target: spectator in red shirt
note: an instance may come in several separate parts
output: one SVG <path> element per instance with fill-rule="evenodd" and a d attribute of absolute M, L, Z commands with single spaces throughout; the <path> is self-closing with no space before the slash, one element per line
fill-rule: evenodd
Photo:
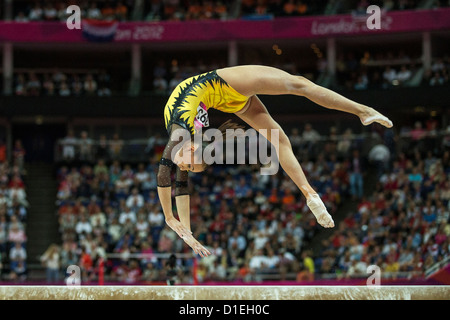
<path fill-rule="evenodd" d="M 81 247 L 80 261 L 80 265 L 81 271 L 83 278 L 87 279 L 91 276 L 90 275 L 93 270 L 93 261 L 91 255 L 89 254 L 84 246 Z"/>

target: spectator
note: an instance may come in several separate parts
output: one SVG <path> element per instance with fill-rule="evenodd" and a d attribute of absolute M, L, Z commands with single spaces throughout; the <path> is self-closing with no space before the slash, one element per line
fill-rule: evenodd
<path fill-rule="evenodd" d="M 267 268 L 269 262 L 267 256 L 263 254 L 263 249 L 257 249 L 254 254 L 251 258 L 249 262 L 249 267 L 253 275 L 254 275 Z"/>
<path fill-rule="evenodd" d="M 122 235 L 122 228 L 120 224 L 118 219 L 114 217 L 108 227 L 107 232 L 109 237 L 109 241 L 112 243 L 117 243 L 121 237 Z"/>
<path fill-rule="evenodd" d="M 17 225 L 14 225 L 10 227 L 8 234 L 8 240 L 9 242 L 21 245 L 27 242 L 27 238 L 24 230 Z"/>
<path fill-rule="evenodd" d="M 119 134 L 117 133 L 116 132 L 113 136 L 112 140 L 109 141 L 110 151 L 111 158 L 115 160 L 120 159 L 121 154 L 124 143 L 119 137 Z"/>
<path fill-rule="evenodd" d="M 29 20 L 32 21 L 37 21 L 42 20 L 43 16 L 44 13 L 42 8 L 38 2 L 36 2 L 33 8 L 30 10 L 29 15 Z"/>
<path fill-rule="evenodd" d="M 434 72 L 433 76 L 430 80 L 429 85 L 432 86 L 439 86 L 444 85 L 444 77 L 442 77 L 440 72 Z"/>
<path fill-rule="evenodd" d="M 364 80 L 363 76 L 359 75 L 361 76 L 358 76 L 357 80 L 354 86 L 354 89 L 357 90 L 366 90 L 368 87 L 368 82 Z"/>
<path fill-rule="evenodd" d="M 28 80 L 26 84 L 27 95 L 32 96 L 39 96 L 40 94 L 41 87 L 41 83 L 40 81 L 34 72 L 30 72 L 29 77 L 28 75 Z"/>
<path fill-rule="evenodd" d="M 358 148 L 353 151 L 352 157 L 350 161 L 350 188 L 351 194 L 354 199 L 361 199 L 363 195 L 364 187 L 363 176 L 363 172 L 365 172 L 365 168 L 364 166 L 362 156 L 361 158 Z"/>
<path fill-rule="evenodd" d="M 87 74 L 83 85 L 84 92 L 88 95 L 92 96 L 93 94 L 94 96 L 97 91 L 97 83 L 93 77 L 93 75 L 91 74 Z"/>
<path fill-rule="evenodd" d="M 55 85 L 49 74 L 46 74 L 44 77 L 43 83 L 42 85 L 43 91 L 46 96 L 51 96 L 55 95 L 55 91 L 56 91 Z"/>
<path fill-rule="evenodd" d="M 409 69 L 404 65 L 403 65 L 397 75 L 397 78 L 401 85 L 406 84 L 404 83 L 411 79 L 412 75 L 412 73 L 410 69 Z"/>
<path fill-rule="evenodd" d="M 28 22 L 30 21 L 28 17 L 27 17 L 23 11 L 20 11 L 15 18 L 15 22 L 24 23 Z"/>
<path fill-rule="evenodd" d="M 87 18 L 90 19 L 102 19 L 102 15 L 101 11 L 98 7 L 96 3 L 97 2 L 92 2 L 88 10 L 87 11 Z"/>
<path fill-rule="evenodd" d="M 160 228 L 164 226 L 165 220 L 164 216 L 161 211 L 162 210 L 156 210 L 155 206 L 150 212 L 148 216 L 148 220 L 151 228 Z"/>
<path fill-rule="evenodd" d="M 127 219 L 133 223 L 135 223 L 137 219 L 136 218 L 136 214 L 130 207 L 126 206 L 124 206 L 124 207 L 121 213 L 120 212 L 119 223 L 123 225 L 127 222 Z"/>
<path fill-rule="evenodd" d="M 123 21 L 127 20 L 128 12 L 128 8 L 124 5 L 122 1 L 118 1 L 116 6 L 115 9 L 115 16 L 119 21 Z"/>
<path fill-rule="evenodd" d="M 40 258 L 41 263 L 45 266 L 46 270 L 46 277 L 47 283 L 54 283 L 59 281 L 59 274 L 61 265 L 60 264 L 60 259 L 59 248 L 56 244 L 52 244 L 45 252 Z"/>
<path fill-rule="evenodd" d="M 108 97 L 112 95 L 112 91 L 107 87 L 105 86 L 107 85 L 101 85 L 98 91 L 98 96 L 104 97 Z"/>
<path fill-rule="evenodd" d="M 299 282 L 310 282 L 314 281 L 314 274 L 310 272 L 308 268 L 304 266 L 302 266 L 300 270 L 297 274 L 296 277 L 296 281 Z"/>
<path fill-rule="evenodd" d="M 82 279 L 89 281 L 90 280 L 93 273 L 93 261 L 91 255 L 89 254 L 84 246 L 82 246 L 78 264 L 80 266 Z"/>
<path fill-rule="evenodd" d="M 397 73 L 395 69 L 388 65 L 385 69 L 383 73 L 383 76 L 385 87 L 388 87 L 392 85 L 395 79 L 396 81 L 397 77 Z"/>
<path fill-rule="evenodd" d="M 391 156 L 389 149 L 383 144 L 377 144 L 370 150 L 369 155 L 369 161 L 370 161 L 376 165 L 378 177 L 379 177 L 383 174 L 385 170 L 389 168 L 389 163 Z"/>
<path fill-rule="evenodd" d="M 154 92 L 157 94 L 166 94 L 168 89 L 168 84 L 166 80 L 162 77 L 159 76 L 155 78 L 153 82 Z"/>
<path fill-rule="evenodd" d="M 170 81 L 168 85 L 168 89 L 169 91 L 173 91 L 176 87 L 179 84 L 184 80 L 180 72 L 176 72 L 174 76 Z"/>
<path fill-rule="evenodd" d="M 111 21 L 115 19 L 115 11 L 114 9 L 109 2 L 108 2 L 104 4 L 101 10 L 101 16 L 103 20 Z"/>
<path fill-rule="evenodd" d="M 302 134 L 303 148 L 304 150 L 305 148 L 307 152 L 312 152 L 316 143 L 320 140 L 320 136 L 318 132 L 314 129 L 310 123 L 306 123 L 308 124 L 305 124 L 304 130 Z"/>
<path fill-rule="evenodd" d="M 43 16 L 44 20 L 49 21 L 53 21 L 57 19 L 57 15 L 58 13 L 55 7 L 49 2 L 50 3 L 47 3 L 43 11 Z"/>
<path fill-rule="evenodd" d="M 85 214 L 81 215 L 80 219 L 77 223 L 75 227 L 75 230 L 79 237 L 83 238 L 85 234 L 89 234 L 92 233 L 92 226 L 88 219 L 87 218 Z"/>
<path fill-rule="evenodd" d="M 81 80 L 80 76 L 76 75 L 74 75 L 69 89 L 71 89 L 71 93 L 75 96 L 79 96 L 83 94 L 84 87 L 84 83 Z"/>
<path fill-rule="evenodd" d="M 66 82 L 64 80 L 60 85 L 59 91 L 59 95 L 62 96 L 66 97 L 71 95 L 71 92 Z"/>
<path fill-rule="evenodd" d="M 144 206 L 144 200 L 143 196 L 139 193 L 138 187 L 137 189 L 136 187 L 131 190 L 131 195 L 127 198 L 126 202 L 126 206 L 129 208 L 131 208 L 136 211 L 137 211 Z"/>
<path fill-rule="evenodd" d="M 27 258 L 27 254 L 26 251 L 20 242 L 15 242 L 13 247 L 11 249 L 9 254 L 9 258 L 11 266 L 11 269 L 15 269 L 19 264 L 20 262 L 25 263 Z"/>
<path fill-rule="evenodd" d="M 102 171 L 101 173 L 106 175 L 108 173 L 108 169 L 106 167 L 104 163 L 104 159 L 108 159 L 109 158 L 108 141 L 105 134 L 101 134 L 97 143 L 96 148 L 96 157 L 101 159 L 102 161 Z"/>
<path fill-rule="evenodd" d="M 80 134 L 80 139 L 78 140 L 79 152 L 79 159 L 83 161 L 90 161 L 92 156 L 92 147 L 93 143 L 91 139 L 88 136 L 88 135 L 87 131 L 82 131 Z"/>
<path fill-rule="evenodd" d="M 27 277 L 27 275 L 26 262 L 21 260 L 11 268 L 10 277 L 11 280 L 18 280 L 25 281 Z"/>
<path fill-rule="evenodd" d="M 15 88 L 15 94 L 18 96 L 27 96 L 27 89 L 25 76 L 22 74 L 17 75 L 17 76 Z"/>

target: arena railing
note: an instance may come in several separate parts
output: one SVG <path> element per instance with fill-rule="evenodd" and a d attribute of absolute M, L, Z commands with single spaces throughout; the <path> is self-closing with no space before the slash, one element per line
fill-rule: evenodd
<path fill-rule="evenodd" d="M 200 258 L 199 258 L 193 254 L 185 253 L 174 253 L 176 254 L 166 253 L 138 254 L 127 254 L 125 259 L 124 258 L 125 256 L 119 253 L 111 253 L 106 255 L 106 260 L 122 260 L 127 261 L 129 259 L 138 259 L 136 260 L 151 259 L 164 260 L 168 259 L 173 255 L 178 259 L 192 259 L 192 275 L 194 284 L 201 284 L 202 281 L 196 281 L 197 277 L 197 267 L 201 262 Z M 287 281 L 296 281 L 297 273 L 295 272 L 288 272 L 283 275 L 279 268 L 264 269 L 254 270 L 251 276 L 247 277 L 243 282 Z M 338 273 L 314 273 L 314 281 L 337 281 L 356 280 L 367 279 L 372 273 L 357 272 L 352 274 Z M 393 272 L 380 271 L 380 280 L 400 280 L 427 279 L 423 272 L 415 271 L 403 272 L 405 271 Z M 221 280 L 225 282 L 232 282 L 236 280 L 228 278 Z M 106 275 L 103 281 L 114 281 Z M 206 280 L 205 283 L 211 282 L 211 280 Z"/>

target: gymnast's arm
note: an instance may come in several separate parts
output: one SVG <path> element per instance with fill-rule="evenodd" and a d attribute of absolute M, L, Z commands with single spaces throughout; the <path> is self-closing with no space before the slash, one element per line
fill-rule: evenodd
<path fill-rule="evenodd" d="M 171 159 L 171 154 L 173 149 L 178 143 L 170 139 L 164 150 L 159 166 L 157 177 L 157 188 L 158 194 L 161 204 L 165 218 L 167 224 L 182 238 L 190 234 L 190 230 L 187 228 L 174 217 L 172 210 L 172 193 L 171 195 L 172 187 L 171 174 L 173 165 L 174 165 Z"/>
<path fill-rule="evenodd" d="M 188 186 L 188 171 L 183 171 L 178 167 L 177 167 L 175 195 L 176 205 L 178 214 L 180 221 L 183 225 L 185 227 L 189 230 L 191 229 L 190 224 L 190 198 Z"/>
<path fill-rule="evenodd" d="M 189 214 L 190 216 L 189 196 L 187 193 L 187 172 L 177 171 L 177 179 L 180 179 L 177 185 L 176 194 L 178 210 L 180 221 L 179 221 L 173 216 L 171 194 L 171 171 L 174 164 L 173 164 L 171 155 L 177 145 L 179 145 L 179 141 L 174 141 L 170 139 L 164 151 L 160 164 L 157 178 L 158 184 L 158 194 L 165 217 L 167 225 L 179 235 L 193 250 L 196 253 L 203 257 L 210 255 L 211 253 L 193 237 L 190 228 Z"/>

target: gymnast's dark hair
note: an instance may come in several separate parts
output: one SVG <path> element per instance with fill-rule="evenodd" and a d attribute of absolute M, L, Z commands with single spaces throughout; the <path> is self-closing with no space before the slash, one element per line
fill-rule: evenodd
<path fill-rule="evenodd" d="M 158 187 L 171 187 L 171 170 L 174 165 L 171 159 L 171 154 L 174 148 L 178 145 L 179 141 L 172 141 L 171 138 L 165 148 L 161 159 L 157 176 L 157 183 Z M 177 170 L 176 183 L 176 195 L 183 195 L 187 193 L 187 185 L 188 175 L 187 171 L 183 171 Z M 239 125 L 229 120 L 219 126 L 218 130 L 220 130 L 225 141 L 226 137 L 226 129 L 243 129 L 244 127 Z M 201 152 L 203 153 L 204 148 L 210 144 L 208 143 L 204 143 L 205 139 L 202 139 Z M 205 170 L 208 166 L 204 161 L 201 168 Z"/>
<path fill-rule="evenodd" d="M 244 129 L 244 127 L 234 122 L 230 119 L 229 119 L 218 127 L 218 129 L 222 134 L 223 141 L 226 141 L 226 132 L 229 128 L 231 130 Z M 201 150 L 203 154 L 203 150 L 212 142 L 205 141 L 205 139 L 202 139 L 202 141 Z M 203 163 L 203 170 L 205 170 L 208 166 L 209 165 L 204 162 Z"/>

